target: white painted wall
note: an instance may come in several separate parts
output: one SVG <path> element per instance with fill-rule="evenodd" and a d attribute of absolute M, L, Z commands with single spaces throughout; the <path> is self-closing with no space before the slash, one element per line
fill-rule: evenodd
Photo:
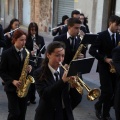
<path fill-rule="evenodd" d="M 83 12 L 85 16 L 88 17 L 88 25 L 91 32 L 91 29 L 92 25 L 91 27 L 92 23 L 91 25 L 92 19 L 92 12 L 93 4 L 93 0 L 74 0 L 74 9 L 79 10 L 82 14 Z"/>
<path fill-rule="evenodd" d="M 120 16 L 120 0 L 116 0 L 116 10 L 115 11 L 116 15 Z"/>
<path fill-rule="evenodd" d="M 31 6 L 30 0 L 23 0 L 23 25 L 28 26 L 30 22 L 30 13 L 31 15 L 30 10 L 31 12 L 30 4 Z"/>
<path fill-rule="evenodd" d="M 103 10 L 104 0 L 98 0 L 97 5 L 96 19 L 95 28 L 96 33 L 101 31 L 102 29 L 102 22 L 103 14 Z"/>

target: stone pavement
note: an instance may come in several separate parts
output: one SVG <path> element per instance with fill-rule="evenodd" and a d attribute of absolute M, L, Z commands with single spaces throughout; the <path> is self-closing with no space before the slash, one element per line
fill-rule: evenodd
<path fill-rule="evenodd" d="M 84 88 L 84 92 L 82 101 L 77 107 L 74 111 L 73 110 L 75 120 L 97 120 L 97 118 L 95 116 L 94 105 L 97 100 L 93 101 L 88 101 L 87 98 L 87 93 L 85 89 Z M 88 74 L 83 75 L 84 82 L 92 89 L 95 88 L 99 88 L 99 80 L 98 73 L 96 73 L 96 67 L 97 61 L 95 60 L 94 64 L 90 73 Z M 6 120 L 7 118 L 8 113 L 7 106 L 7 100 L 6 95 L 3 89 L 3 87 L 0 81 L 0 120 Z M 38 104 L 39 98 L 37 92 L 36 94 L 36 98 L 37 96 L 36 100 L 37 104 L 36 105 L 30 104 L 27 109 L 26 120 L 34 120 L 35 110 Z M 51 42 L 53 37 L 47 35 L 43 35 L 45 40 L 46 45 L 47 45 Z M 115 120 L 115 116 L 114 111 L 115 110 L 111 109 L 111 117 Z M 87 54 L 88 57 L 91 55 Z"/>

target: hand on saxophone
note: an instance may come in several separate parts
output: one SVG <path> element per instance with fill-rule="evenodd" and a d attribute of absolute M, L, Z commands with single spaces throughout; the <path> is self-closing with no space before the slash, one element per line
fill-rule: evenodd
<path fill-rule="evenodd" d="M 16 80 L 12 80 L 14 81 L 12 82 L 14 86 L 18 87 L 16 88 L 19 89 L 22 84 L 21 81 Z"/>
<path fill-rule="evenodd" d="M 26 72 L 30 73 L 32 70 L 32 66 L 30 65 L 28 65 L 26 71 Z"/>
<path fill-rule="evenodd" d="M 79 55 L 78 53 L 77 59 L 81 59 L 84 58 L 84 54 L 80 53 Z"/>
<path fill-rule="evenodd" d="M 105 62 L 111 65 L 112 61 L 112 59 L 111 58 L 107 58 L 107 56 L 104 60 Z"/>

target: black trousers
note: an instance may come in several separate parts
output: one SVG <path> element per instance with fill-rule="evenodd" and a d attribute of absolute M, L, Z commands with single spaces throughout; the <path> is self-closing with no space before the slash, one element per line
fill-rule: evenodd
<path fill-rule="evenodd" d="M 32 83 L 30 86 L 27 97 L 28 97 L 28 101 L 33 102 L 34 102 L 36 98 L 35 95 L 36 92 L 35 83 Z"/>
<path fill-rule="evenodd" d="M 116 79 L 116 74 L 110 73 L 109 70 L 109 66 L 106 66 L 102 65 L 98 67 L 100 79 L 100 81 L 101 87 L 100 85 L 101 92 L 101 96 L 100 96 L 98 101 L 95 105 L 95 106 L 98 110 L 102 110 L 103 116 L 103 117 L 107 117 L 111 115 L 109 114 L 111 106 L 113 106 L 114 100 L 115 91 Z"/>
<path fill-rule="evenodd" d="M 115 110 L 116 120 L 120 120 L 120 77 L 119 80 L 115 83 L 117 83 L 116 88 L 115 95 L 114 106 Z"/>
<path fill-rule="evenodd" d="M 6 92 L 8 100 L 8 108 L 9 112 L 8 110 L 9 114 L 7 120 L 25 120 L 25 118 L 27 107 L 27 98 L 26 97 L 24 98 L 19 98 L 16 93 L 17 92 Z"/>

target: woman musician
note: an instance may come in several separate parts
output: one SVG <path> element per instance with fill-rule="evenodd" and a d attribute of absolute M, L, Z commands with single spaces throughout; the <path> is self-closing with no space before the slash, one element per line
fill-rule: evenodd
<path fill-rule="evenodd" d="M 40 57 L 42 56 L 40 55 L 45 53 L 45 49 L 44 44 L 45 46 L 44 38 L 42 36 L 38 35 L 38 26 L 35 22 L 31 22 L 28 27 L 28 35 L 26 43 L 26 47 L 30 52 L 31 50 L 31 53 L 33 57 L 32 59 L 34 59 L 32 60 L 36 59 L 37 56 Z M 34 67 L 36 68 L 39 67 L 41 62 L 40 63 L 40 59 L 38 59 L 39 61 L 38 60 Z M 42 50 L 40 49 L 43 48 Z"/>
<path fill-rule="evenodd" d="M 12 45 L 12 37 L 15 29 L 19 28 L 19 24 L 20 24 L 18 19 L 15 18 L 11 20 L 9 25 L 7 25 L 9 26 L 4 29 L 4 34 L 5 38 L 6 48 L 5 46 L 3 50 L 5 50 L 11 47 Z"/>
<path fill-rule="evenodd" d="M 41 54 L 44 54 L 45 52 L 45 45 L 44 38 L 42 36 L 38 35 L 38 26 L 35 22 L 31 22 L 28 27 L 28 35 L 26 44 L 26 48 L 30 51 L 32 56 L 31 55 L 31 60 L 35 61 L 34 62 L 33 65 L 34 63 L 33 67 L 34 65 L 34 70 L 37 69 L 40 65 L 42 61 Z M 36 84 L 32 83 L 29 90 L 28 96 L 28 100 L 27 104 L 29 105 L 30 103 L 35 104 L 36 104 L 35 99 L 36 97 L 35 96 L 36 88 L 35 90 L 35 85 Z"/>
<path fill-rule="evenodd" d="M 71 97 L 69 93 L 69 87 L 68 80 L 72 80 L 76 79 L 72 76 L 68 78 L 67 76 L 67 72 L 65 71 L 61 68 L 59 63 L 63 62 L 65 54 L 65 45 L 62 43 L 57 41 L 53 41 L 55 42 L 50 43 L 47 48 L 44 61 L 43 62 L 41 68 L 37 69 L 34 73 L 35 82 L 37 91 L 40 97 L 39 105 L 38 106 L 36 110 L 35 119 L 36 120 L 74 120 L 72 110 L 71 101 Z"/>
<path fill-rule="evenodd" d="M 12 42 L 14 45 L 8 49 L 4 51 L 3 52 L 1 59 L 0 70 L 0 76 L 3 80 L 5 84 L 5 89 L 4 87 L 8 100 L 8 108 L 9 112 L 8 119 L 6 120 L 25 120 L 25 117 L 27 105 L 27 97 L 23 97 L 23 98 L 18 97 L 16 91 L 21 87 L 22 83 L 19 79 L 20 78 L 25 59 L 27 54 L 24 48 L 26 41 L 26 35 L 22 30 L 18 30 L 14 32 Z M 31 72 L 32 67 L 30 66 L 32 65 L 28 65 L 25 70 L 27 73 Z"/>

